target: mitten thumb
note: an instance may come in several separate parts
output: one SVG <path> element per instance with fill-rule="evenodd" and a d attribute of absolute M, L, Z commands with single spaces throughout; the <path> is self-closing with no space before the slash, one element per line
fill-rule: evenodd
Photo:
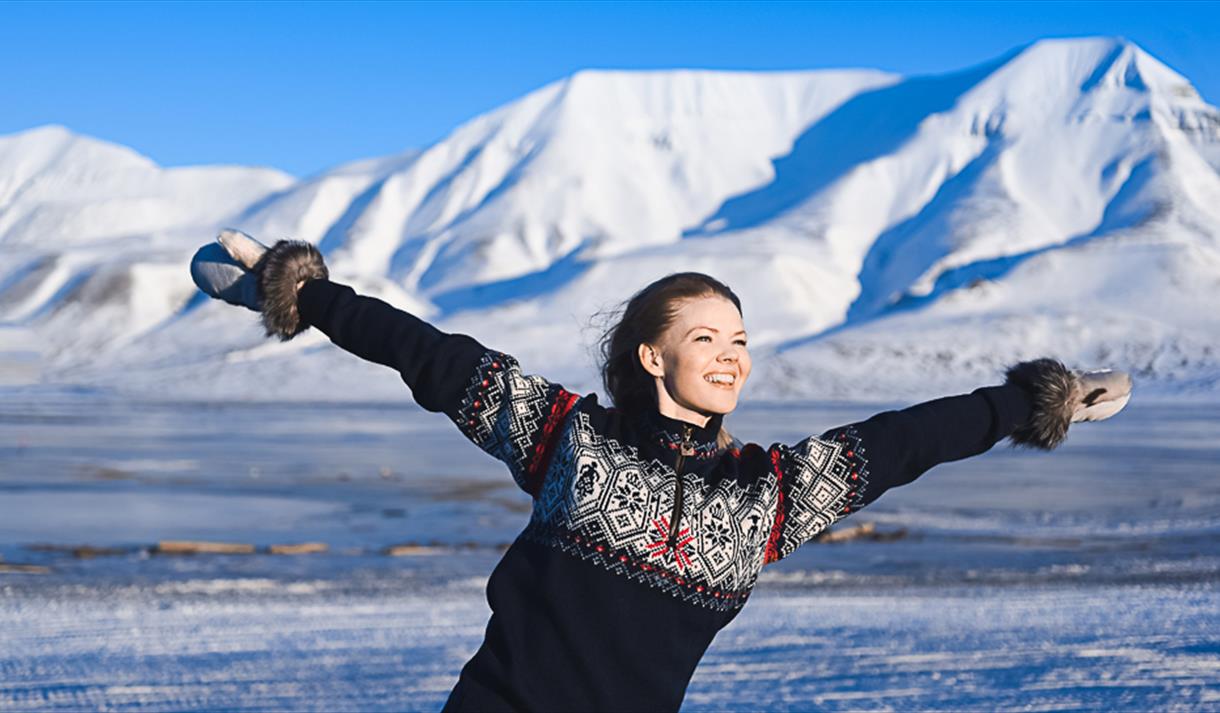
<path fill-rule="evenodd" d="M 240 231 L 229 229 L 223 229 L 216 239 L 232 258 L 249 270 L 253 270 L 268 248 L 252 237 Z"/>
<path fill-rule="evenodd" d="M 1082 396 L 1076 404 L 1071 418 L 1072 422 L 1103 420 L 1112 416 L 1122 409 L 1129 400 L 1132 387 L 1132 379 L 1126 372 L 1106 369 L 1075 373 L 1080 384 Z"/>

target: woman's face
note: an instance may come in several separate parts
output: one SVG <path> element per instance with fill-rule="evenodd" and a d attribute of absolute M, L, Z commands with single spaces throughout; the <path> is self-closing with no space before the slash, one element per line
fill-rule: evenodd
<path fill-rule="evenodd" d="M 659 410 L 663 415 L 704 425 L 711 414 L 727 414 L 735 409 L 739 394 L 751 370 L 751 362 L 747 347 L 744 325 L 740 313 L 731 301 L 718 295 L 685 300 L 677 311 L 674 319 L 657 344 L 640 344 L 639 357 L 644 367 L 657 381 Z"/>

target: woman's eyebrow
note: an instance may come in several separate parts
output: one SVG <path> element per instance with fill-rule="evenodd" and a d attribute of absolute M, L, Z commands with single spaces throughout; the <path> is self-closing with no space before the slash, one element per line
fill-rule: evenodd
<path fill-rule="evenodd" d="M 684 336 L 688 335 L 692 332 L 698 329 L 707 329 L 718 334 L 720 331 L 712 327 L 703 325 L 699 325 L 691 328 Z M 745 334 L 746 332 L 744 329 L 734 333 L 734 337 L 738 334 Z"/>

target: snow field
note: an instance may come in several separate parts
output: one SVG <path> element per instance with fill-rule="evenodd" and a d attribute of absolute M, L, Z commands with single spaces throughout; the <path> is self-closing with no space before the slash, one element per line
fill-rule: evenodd
<path fill-rule="evenodd" d="M 1074 708 L 1097 710 L 1196 710 L 1220 700 L 1220 649 L 1211 634 L 1220 626 L 1220 592 L 1212 582 L 1189 587 L 943 587 L 789 592 L 761 586 L 736 621 L 718 636 L 694 677 L 683 710 L 1044 710 Z M 463 664 L 480 642 L 487 611 L 478 580 L 416 590 L 327 593 L 309 582 L 183 580 L 172 587 L 144 586 L 65 593 L 51 589 L 0 588 L 0 707 L 9 710 L 438 710 Z"/>

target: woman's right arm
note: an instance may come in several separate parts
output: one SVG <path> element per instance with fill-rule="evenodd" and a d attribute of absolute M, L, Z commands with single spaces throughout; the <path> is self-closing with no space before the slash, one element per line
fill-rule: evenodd
<path fill-rule="evenodd" d="M 302 321 L 326 334 L 335 345 L 364 359 L 396 369 L 421 407 L 434 412 L 447 412 L 458 404 L 476 365 L 487 349 L 467 335 L 444 333 L 425 321 L 376 298 L 359 295 L 349 286 L 325 280 L 309 280 L 298 290 L 297 303 Z"/>
<path fill-rule="evenodd" d="M 297 292 L 297 307 L 302 322 L 320 329 L 336 345 L 367 360 L 396 369 L 418 403 L 427 410 L 446 413 L 469 439 L 488 453 L 506 463 L 519 485 L 532 495 L 537 495 L 563 421 L 579 397 L 537 375 L 524 375 L 513 357 L 487 348 L 468 335 L 443 333 L 431 324 L 376 298 L 358 295 L 351 287 L 322 279 L 310 279 Z"/>

